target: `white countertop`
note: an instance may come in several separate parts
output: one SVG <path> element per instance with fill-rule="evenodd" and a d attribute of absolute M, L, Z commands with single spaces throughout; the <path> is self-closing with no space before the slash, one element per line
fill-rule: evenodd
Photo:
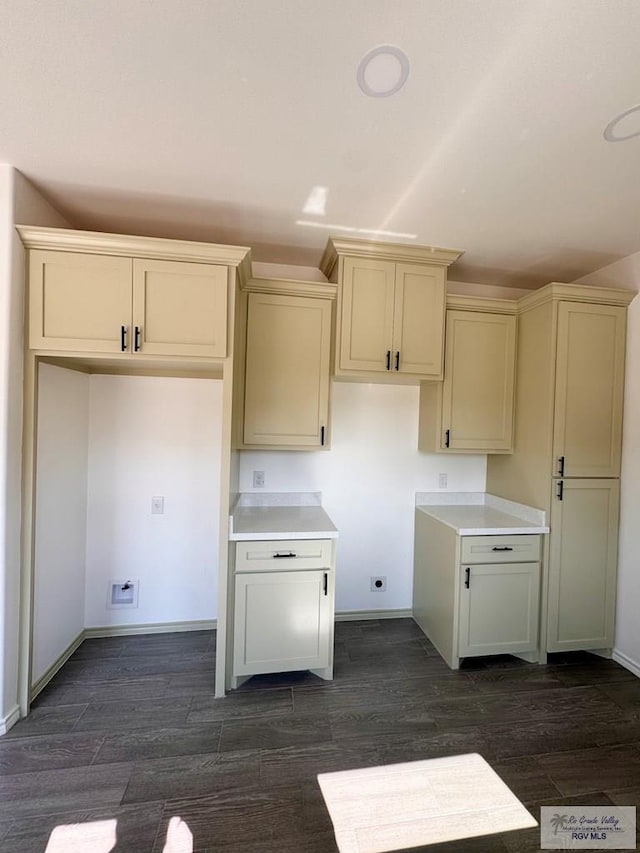
<path fill-rule="evenodd" d="M 338 537 L 338 531 L 325 511 L 320 505 L 283 505 L 279 503 L 275 505 L 236 505 L 230 518 L 230 526 L 229 539 L 232 541 L 308 539 L 332 539 Z"/>
<path fill-rule="evenodd" d="M 455 493 L 422 493 L 416 495 L 416 509 L 432 517 L 455 530 L 460 536 L 491 535 L 542 534 L 549 532 L 544 511 L 482 493 L 460 496 Z M 439 498 L 442 503 L 431 503 Z"/>

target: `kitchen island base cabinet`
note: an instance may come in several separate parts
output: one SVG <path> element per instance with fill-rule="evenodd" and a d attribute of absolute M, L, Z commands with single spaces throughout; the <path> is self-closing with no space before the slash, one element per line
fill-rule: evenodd
<path fill-rule="evenodd" d="M 238 543 L 236 555 L 233 661 L 234 687 L 248 676 L 270 673 L 309 670 L 325 680 L 333 679 L 334 578 L 331 540 L 285 541 Z M 277 570 L 268 567 L 268 563 L 276 561 Z"/>

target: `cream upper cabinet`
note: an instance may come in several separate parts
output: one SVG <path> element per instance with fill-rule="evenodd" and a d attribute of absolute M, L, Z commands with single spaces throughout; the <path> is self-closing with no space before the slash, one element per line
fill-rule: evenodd
<path fill-rule="evenodd" d="M 553 435 L 554 475 L 569 477 L 617 477 L 620 473 L 621 444 L 624 378 L 626 308 L 617 306 L 595 305 L 572 302 L 561 302 L 558 307 L 554 430 Z"/>
<path fill-rule="evenodd" d="M 360 371 L 374 373 L 401 374 L 440 377 L 442 373 L 443 329 L 445 290 L 444 269 L 415 264 L 401 264 L 365 259 L 345 258 L 341 300 L 341 324 L 338 372 Z"/>
<path fill-rule="evenodd" d="M 129 345 L 132 309 L 132 262 L 130 258 L 40 250 L 32 250 L 29 255 L 29 341 L 31 349 L 47 349 L 59 351 L 108 352 L 122 352 L 122 343 Z"/>
<path fill-rule="evenodd" d="M 31 250 L 29 257 L 29 342 L 32 349 L 92 353 L 142 353 L 146 355 L 221 358 L 226 356 L 227 304 L 227 267 L 220 265 L 145 259 L 59 251 Z"/>
<path fill-rule="evenodd" d="M 251 292 L 248 296 L 244 407 L 244 446 L 298 449 L 315 449 L 329 445 L 330 352 L 332 304 L 330 299 L 301 296 Z"/>
<path fill-rule="evenodd" d="M 547 650 L 552 651 L 613 648 L 614 640 L 619 494 L 619 480 L 582 478 L 559 480 L 553 483 L 549 572 L 549 593 Z"/>
<path fill-rule="evenodd" d="M 133 263 L 133 313 L 134 347 L 137 329 L 139 351 L 152 355 L 168 355 L 222 358 L 226 356 L 227 308 L 227 270 L 224 266 L 155 260 L 135 259 Z"/>
<path fill-rule="evenodd" d="M 344 265 L 344 274 L 341 297 L 342 323 L 342 332 L 339 343 L 339 369 L 375 372 L 389 370 L 392 356 L 395 283 L 395 264 L 389 262 L 346 258 Z"/>
<path fill-rule="evenodd" d="M 441 379 L 443 374 L 444 322 L 446 287 L 446 267 L 461 254 L 457 251 L 352 240 L 336 240 L 330 239 L 320 267 L 330 280 L 338 283 L 335 375 L 365 381 L 394 381 L 416 382 L 424 378 Z"/>
<path fill-rule="evenodd" d="M 511 452 L 513 445 L 513 427 L 516 315 L 454 309 L 447 310 L 444 383 L 422 383 L 420 397 L 419 449 L 430 452 L 436 451 L 466 453 L 498 453 Z"/>

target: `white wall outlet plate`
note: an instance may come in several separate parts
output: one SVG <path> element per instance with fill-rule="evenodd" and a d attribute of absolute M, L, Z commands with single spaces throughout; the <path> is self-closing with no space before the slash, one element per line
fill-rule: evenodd
<path fill-rule="evenodd" d="M 264 488 L 265 484 L 265 471 L 253 470 L 253 488 Z"/>
<path fill-rule="evenodd" d="M 164 496 L 153 496 L 151 499 L 151 510 L 152 514 L 164 514 Z"/>
<path fill-rule="evenodd" d="M 438 485 L 440 489 L 445 489 L 447 488 L 447 484 L 448 478 L 447 473 L 440 473 L 438 477 Z"/>

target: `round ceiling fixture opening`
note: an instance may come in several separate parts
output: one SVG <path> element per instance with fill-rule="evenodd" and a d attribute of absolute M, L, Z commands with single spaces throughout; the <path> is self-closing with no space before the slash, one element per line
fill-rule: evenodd
<path fill-rule="evenodd" d="M 632 138 L 640 136 L 640 104 L 624 111 L 613 119 L 606 127 L 603 134 L 606 141 L 613 142 L 619 142 L 628 140 Z"/>
<path fill-rule="evenodd" d="M 409 60 L 405 53 L 397 47 L 390 45 L 381 45 L 368 52 L 359 63 L 357 74 L 358 84 L 363 93 L 370 97 L 388 97 L 399 91 L 405 83 L 409 74 Z"/>

